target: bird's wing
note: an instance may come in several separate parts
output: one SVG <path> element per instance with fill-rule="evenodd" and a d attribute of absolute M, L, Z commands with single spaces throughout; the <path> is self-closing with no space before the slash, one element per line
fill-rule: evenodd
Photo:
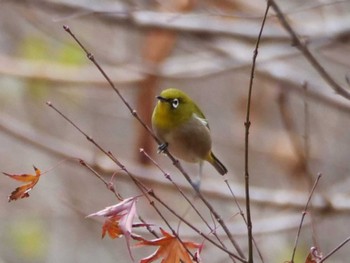
<path fill-rule="evenodd" d="M 203 117 L 198 115 L 197 113 L 193 113 L 193 117 L 200 121 L 200 123 L 201 123 L 209 129 L 209 125 L 207 120 L 206 120 L 204 116 Z"/>
<path fill-rule="evenodd" d="M 194 114 L 193 114 L 196 119 L 201 120 L 199 121 L 209 129 L 209 124 L 205 116 L 200 109 L 195 103 L 194 105 Z"/>

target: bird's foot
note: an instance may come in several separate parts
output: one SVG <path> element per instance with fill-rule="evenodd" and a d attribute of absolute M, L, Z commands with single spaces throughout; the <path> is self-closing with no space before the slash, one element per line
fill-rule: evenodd
<path fill-rule="evenodd" d="M 168 147 L 168 143 L 163 143 L 159 145 L 158 148 L 158 153 L 164 153 L 164 152 L 167 148 Z"/>

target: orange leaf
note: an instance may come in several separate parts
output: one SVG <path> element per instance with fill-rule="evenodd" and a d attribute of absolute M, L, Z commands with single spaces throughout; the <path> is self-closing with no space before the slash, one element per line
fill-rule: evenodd
<path fill-rule="evenodd" d="M 102 237 L 103 239 L 106 233 L 113 239 L 118 238 L 123 235 L 123 230 L 120 228 L 119 221 L 123 216 L 124 215 L 115 215 L 115 216 L 108 218 L 104 223 L 102 227 Z"/>
<path fill-rule="evenodd" d="M 8 201 L 16 200 L 24 198 L 29 197 L 29 193 L 39 180 L 41 173 L 39 169 L 34 166 L 33 165 L 35 173 L 34 175 L 30 174 L 22 174 L 16 175 L 18 174 L 14 174 L 2 173 L 11 178 L 22 182 L 29 182 L 29 183 L 16 188 L 11 194 L 8 198 Z"/>
<path fill-rule="evenodd" d="M 316 263 L 320 262 L 323 257 L 321 252 L 315 247 L 311 247 L 310 252 L 307 257 L 305 261 L 305 263 Z"/>
<path fill-rule="evenodd" d="M 162 263 L 169 263 L 180 262 L 180 260 L 185 263 L 192 263 L 191 258 L 187 250 L 188 249 L 200 248 L 201 245 L 191 242 L 180 242 L 177 237 L 172 235 L 168 233 L 164 229 L 160 229 L 163 235 L 163 237 L 152 240 L 147 240 L 140 238 L 141 241 L 136 246 L 160 246 L 153 254 L 148 257 L 142 259 L 139 263 L 149 263 L 161 258 L 162 258 Z"/>
<path fill-rule="evenodd" d="M 115 238 L 124 235 L 126 240 L 128 250 L 131 257 L 133 259 L 131 252 L 130 245 L 130 238 L 132 233 L 133 221 L 136 215 L 136 202 L 138 197 L 130 197 L 115 205 L 107 207 L 104 209 L 92 214 L 91 214 L 86 217 L 99 216 L 103 216 L 107 218 L 103 226 L 102 231 L 102 237 L 104 237 L 107 232 L 111 238 Z"/>

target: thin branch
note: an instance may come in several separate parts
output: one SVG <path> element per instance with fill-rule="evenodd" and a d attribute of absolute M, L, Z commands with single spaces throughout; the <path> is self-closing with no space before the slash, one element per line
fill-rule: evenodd
<path fill-rule="evenodd" d="M 123 199 L 121 195 L 117 192 L 114 186 L 111 182 L 107 182 L 102 176 L 89 165 L 83 160 L 81 159 L 80 158 L 79 162 L 81 165 L 85 167 L 90 171 L 101 181 L 105 184 L 106 188 L 112 192 L 118 199 L 118 200 L 122 201 Z"/>
<path fill-rule="evenodd" d="M 249 179 L 249 131 L 251 124 L 250 119 L 251 101 L 255 68 L 259 45 L 268 12 L 271 4 L 267 2 L 266 8 L 264 16 L 258 36 L 254 52 L 252 65 L 251 70 L 250 80 L 248 94 L 246 116 L 246 120 L 244 124 L 245 126 L 245 183 L 246 205 L 247 225 L 248 233 L 248 262 L 253 263 L 253 244 L 252 225 L 250 207 Z"/>
<path fill-rule="evenodd" d="M 140 118 L 136 111 L 131 106 L 128 102 L 121 94 L 117 88 L 115 86 L 113 82 L 95 59 L 93 54 L 89 52 L 76 36 L 73 33 L 68 26 L 64 25 L 63 27 L 64 29 L 77 43 L 86 54 L 89 60 L 96 66 L 99 71 L 107 81 L 112 89 L 114 90 L 125 105 L 133 116 L 138 120 L 141 125 L 145 128 L 158 144 L 161 144 L 161 141 L 157 138 L 153 132 Z"/>
<path fill-rule="evenodd" d="M 146 156 L 163 174 L 165 178 L 171 182 L 175 187 L 177 190 L 184 198 L 189 204 L 190 206 L 196 213 L 201 219 L 208 228 L 210 231 L 216 238 L 222 246 L 223 247 L 227 249 L 225 245 L 217 234 L 215 230 L 215 229 L 212 228 L 203 216 L 199 211 L 191 200 L 186 196 L 182 190 L 172 179 L 170 174 L 164 171 L 158 163 L 143 149 L 140 149 L 140 152 Z"/>
<path fill-rule="evenodd" d="M 177 190 L 184 198 L 190 205 L 201 219 L 207 226 L 212 232 L 213 230 L 209 224 L 202 215 L 196 207 L 192 202 L 184 193 L 180 187 L 173 181 L 170 174 L 164 171 L 161 167 L 144 149 L 140 149 L 140 152 L 144 154 L 157 168 L 161 171 L 166 179 L 170 181 Z M 218 240 L 219 241 L 221 242 L 222 241 Z"/>
<path fill-rule="evenodd" d="M 154 198 L 165 207 L 175 216 L 183 222 L 190 227 L 196 232 L 212 244 L 225 252 L 230 256 L 231 256 L 240 261 L 244 263 L 248 263 L 245 259 L 239 256 L 238 256 L 225 248 L 221 246 L 211 239 L 201 231 L 195 227 L 188 221 L 179 215 L 169 206 L 162 200 L 152 191 L 151 190 L 148 194 L 152 196 Z"/>
<path fill-rule="evenodd" d="M 63 118 L 73 126 L 79 132 L 86 137 L 86 139 L 112 160 L 121 170 L 125 172 L 134 183 L 147 199 L 152 207 L 154 208 L 157 213 L 163 220 L 168 227 L 176 237 L 179 241 L 179 242 L 183 244 L 183 242 L 172 227 L 171 225 L 165 217 L 150 198 L 150 196 L 155 197 L 154 191 L 149 189 L 132 174 L 128 170 L 125 165 L 122 164 L 111 152 L 107 151 L 90 136 L 85 132 L 76 124 L 62 112 L 57 108 L 50 102 L 47 102 L 47 105 L 59 114 Z M 231 254 L 239 259 L 241 258 L 228 251 L 224 248 L 212 241 L 216 246 L 220 248 L 231 255 Z M 188 253 L 193 257 L 192 253 L 188 249 L 185 245 L 184 247 Z M 170 212 L 175 213 L 170 207 L 166 206 L 166 207 Z M 189 223 L 188 224 L 193 230 L 195 227 Z M 157 201 L 164 204 L 159 198 Z M 242 262 L 245 262 L 244 259 L 241 259 Z M 175 216 L 179 216 L 176 213 Z"/>
<path fill-rule="evenodd" d="M 308 207 L 312 197 L 315 189 L 321 177 L 321 173 L 320 175 L 319 173 L 314 184 L 312 188 L 308 199 L 305 205 L 304 210 L 303 210 L 301 219 L 300 224 L 298 229 L 296 238 L 293 250 L 292 257 L 290 262 L 292 263 L 294 262 L 294 258 L 296 250 L 298 243 L 301 230 L 304 219 L 307 212 Z"/>
<path fill-rule="evenodd" d="M 321 64 L 311 52 L 307 46 L 307 44 L 302 41 L 294 30 L 281 10 L 277 4 L 274 0 L 267 0 L 276 13 L 279 20 L 282 25 L 290 35 L 292 39 L 292 43 L 299 49 L 312 66 L 319 74 L 330 86 L 336 93 L 342 96 L 347 99 L 350 99 L 350 93 L 344 88 L 340 86 L 328 72 Z"/>
<path fill-rule="evenodd" d="M 150 127 L 141 119 L 136 110 L 133 109 L 127 101 L 122 95 L 116 87 L 109 77 L 96 60 L 92 53 L 87 50 L 87 49 L 74 34 L 67 25 L 62 26 L 66 32 L 73 38 L 86 54 L 89 60 L 94 64 L 110 85 L 110 87 L 114 90 L 133 116 L 147 131 L 160 146 L 161 142 L 156 136 Z M 241 258 L 244 258 L 244 254 L 238 244 L 234 239 L 228 228 L 223 220 L 213 207 L 195 186 L 191 179 L 189 175 L 184 169 L 179 161 L 167 150 L 166 148 L 164 152 L 173 163 L 173 164 L 182 174 L 195 191 L 197 195 L 203 202 L 214 216 L 219 223 L 229 239 Z"/>
<path fill-rule="evenodd" d="M 122 201 L 123 199 L 123 198 L 120 194 L 116 192 L 115 188 L 112 182 L 108 182 L 96 171 L 88 164 L 83 160 L 80 160 L 79 163 L 90 171 L 100 180 L 106 185 L 107 189 L 111 191 L 118 199 L 118 200 Z M 139 220 L 143 223 L 144 223 L 147 229 L 151 234 L 157 238 L 159 237 L 158 235 L 144 219 L 139 215 L 138 216 Z"/>
<path fill-rule="evenodd" d="M 328 254 L 324 257 L 323 257 L 321 261 L 317 262 L 319 263 L 323 263 L 325 261 L 331 256 L 335 253 L 347 243 L 350 241 L 350 237 L 349 237 L 346 239 L 341 243 L 334 249 Z"/>
<path fill-rule="evenodd" d="M 247 227 L 248 225 L 247 220 L 241 207 L 242 206 L 240 206 L 235 194 L 234 193 L 227 179 L 225 179 L 225 182 L 230 192 L 232 197 L 233 197 L 235 203 L 239 210 L 239 213 L 242 217 Z M 252 236 L 253 242 L 256 249 L 260 258 L 261 262 L 264 263 L 263 255 L 262 254 L 255 240 L 254 236 Z"/>

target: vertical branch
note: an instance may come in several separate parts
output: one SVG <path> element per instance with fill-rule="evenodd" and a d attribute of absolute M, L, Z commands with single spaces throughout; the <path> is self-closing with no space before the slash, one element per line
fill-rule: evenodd
<path fill-rule="evenodd" d="M 312 188 L 308 199 L 305 205 L 304 210 L 302 213 L 302 217 L 300 222 L 297 234 L 294 247 L 293 249 L 292 258 L 290 262 L 292 263 L 294 262 L 294 258 L 296 250 L 298 243 L 299 238 L 302 226 L 305 216 L 307 212 L 308 207 L 315 189 L 318 183 L 320 178 L 321 178 L 321 174 L 318 174 L 318 177 L 317 177 L 315 182 Z"/>
<path fill-rule="evenodd" d="M 239 211 L 239 213 L 243 219 L 243 220 L 247 227 L 247 224 L 248 226 L 247 220 L 241 207 L 231 187 L 228 183 L 226 179 L 225 182 L 226 183 L 231 194 L 237 207 Z M 262 254 L 259 248 L 257 243 L 254 238 L 254 236 L 252 236 L 252 242 L 253 242 L 258 254 L 260 259 L 262 263 L 264 263 L 264 259 Z"/>
<path fill-rule="evenodd" d="M 265 13 L 263 19 L 259 33 L 254 51 L 250 79 L 248 94 L 247 105 L 246 116 L 246 120 L 244 124 L 245 128 L 245 184 L 246 206 L 247 221 L 248 237 L 248 251 L 249 249 L 248 262 L 253 263 L 253 245 L 252 226 L 250 206 L 249 182 L 249 130 L 251 125 L 250 118 L 251 101 L 252 93 L 253 83 L 255 72 L 255 68 L 258 51 L 259 46 L 263 30 L 269 9 L 270 5 L 270 1 L 268 1 L 266 7 Z"/>

